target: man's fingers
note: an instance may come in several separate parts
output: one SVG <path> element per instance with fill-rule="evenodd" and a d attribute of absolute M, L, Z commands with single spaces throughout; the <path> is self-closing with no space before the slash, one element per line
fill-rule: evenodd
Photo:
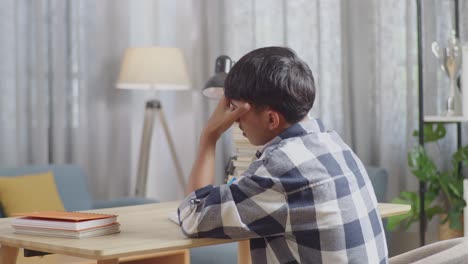
<path fill-rule="evenodd" d="M 243 115 L 248 112 L 251 108 L 250 104 L 246 103 L 244 103 L 244 104 L 240 106 L 236 109 L 233 111 L 229 113 L 229 119 L 234 122 L 235 121 L 241 117 Z"/>

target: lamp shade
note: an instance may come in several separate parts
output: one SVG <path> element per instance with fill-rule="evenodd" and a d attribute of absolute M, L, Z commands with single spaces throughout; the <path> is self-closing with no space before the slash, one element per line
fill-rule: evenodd
<path fill-rule="evenodd" d="M 222 72 L 218 72 L 220 73 L 217 73 L 208 80 L 202 92 L 203 95 L 209 98 L 214 99 L 219 99 L 223 96 L 224 92 L 223 90 L 224 88 L 224 82 L 226 78 L 227 74 L 228 73 Z"/>
<path fill-rule="evenodd" d="M 128 48 L 125 53 L 122 63 L 120 72 L 116 87 L 123 89 L 146 89 L 169 90 L 186 90 L 190 88 L 188 76 L 183 55 L 181 49 L 170 47 L 146 47 L 144 48 Z"/>
<path fill-rule="evenodd" d="M 206 83 L 204 88 L 202 92 L 203 95 L 209 98 L 215 99 L 219 99 L 223 96 L 224 92 L 223 87 L 224 89 L 224 83 L 228 73 L 232 66 L 232 62 L 231 58 L 225 55 L 221 55 L 216 59 L 215 66 L 215 73 Z"/>

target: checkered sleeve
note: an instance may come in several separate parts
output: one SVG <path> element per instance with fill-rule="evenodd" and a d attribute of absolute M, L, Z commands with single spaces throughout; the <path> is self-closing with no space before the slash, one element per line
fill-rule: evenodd
<path fill-rule="evenodd" d="M 260 173 L 252 174 L 247 173 L 229 185 L 214 186 L 210 185 L 197 190 L 186 197 L 178 209 L 180 223 L 183 233 L 189 237 L 239 238 L 247 238 L 262 237 L 271 235 L 284 233 L 287 214 L 287 204 L 279 182 L 276 182 L 275 179 L 261 174 L 263 165 L 261 160 L 251 165 L 248 171 L 252 170 Z"/>

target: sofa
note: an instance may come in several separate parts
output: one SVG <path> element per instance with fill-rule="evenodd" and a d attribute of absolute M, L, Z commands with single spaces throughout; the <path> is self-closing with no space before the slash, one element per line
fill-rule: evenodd
<path fill-rule="evenodd" d="M 0 168 L 0 176 L 5 177 L 12 177 L 29 174 L 34 174 L 49 171 L 53 173 L 58 192 L 64 207 L 68 211 L 75 211 L 124 206 L 152 203 L 157 202 L 157 201 L 145 198 L 125 197 L 104 201 L 96 200 L 92 198 L 88 184 L 88 178 L 86 173 L 80 166 L 67 164 L 65 165 L 33 165 L 14 168 Z M 6 217 L 2 209 L 0 203 L 0 217 Z"/>
<path fill-rule="evenodd" d="M 462 237 L 446 240 L 440 241 L 424 246 L 415 249 L 401 254 L 393 257 L 389 259 L 389 264 L 404 264 L 408 263 L 419 264 L 460 264 L 467 263 L 468 253 L 467 246 L 468 248 L 468 238 Z"/>

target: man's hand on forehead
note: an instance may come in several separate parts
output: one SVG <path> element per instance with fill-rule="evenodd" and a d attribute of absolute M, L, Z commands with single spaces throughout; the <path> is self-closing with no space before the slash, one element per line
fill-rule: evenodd
<path fill-rule="evenodd" d="M 237 105 L 231 101 L 230 100 L 230 104 L 229 107 L 231 111 L 233 111 L 237 109 L 238 107 L 239 106 L 235 106 Z"/>
<path fill-rule="evenodd" d="M 233 111 L 244 105 L 245 107 L 245 103 L 243 103 L 239 101 L 234 102 L 234 100 L 229 100 L 229 107 L 231 111 Z"/>
<path fill-rule="evenodd" d="M 211 138 L 218 139 L 220 135 L 224 132 L 237 120 L 243 115 L 247 113 L 251 109 L 250 104 L 239 101 L 235 101 L 222 97 L 219 102 L 216 108 L 209 119 L 205 128 L 205 132 L 210 135 Z"/>

